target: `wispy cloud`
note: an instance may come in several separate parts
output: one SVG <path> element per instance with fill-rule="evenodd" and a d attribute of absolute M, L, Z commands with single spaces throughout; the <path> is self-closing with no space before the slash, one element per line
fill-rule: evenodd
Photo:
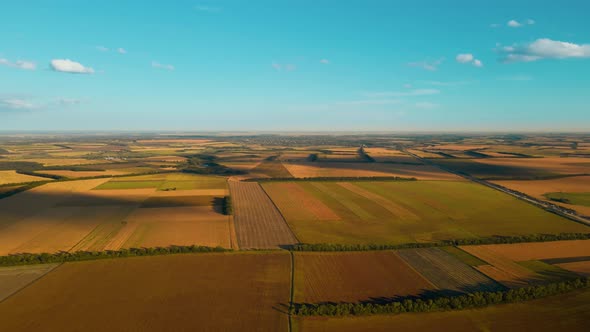
<path fill-rule="evenodd" d="M 153 68 L 162 69 L 166 70 L 171 71 L 175 70 L 175 67 L 173 65 L 169 64 L 162 64 L 156 61 L 152 61 L 151 65 Z"/>
<path fill-rule="evenodd" d="M 319 62 L 322 64 L 326 64 L 326 65 L 331 63 L 330 60 L 326 59 L 321 59 Z"/>
<path fill-rule="evenodd" d="M 435 89 L 409 89 L 411 90 L 397 91 L 390 91 L 368 92 L 363 92 L 362 95 L 369 98 L 373 98 L 396 97 L 407 97 L 422 96 L 439 94 L 441 90 Z"/>
<path fill-rule="evenodd" d="M 69 59 L 53 59 L 50 63 L 50 67 L 55 71 L 60 72 L 76 74 L 92 74 L 95 72 L 93 68 L 85 66 L 78 62 L 73 61 Z"/>
<path fill-rule="evenodd" d="M 578 44 L 567 42 L 557 41 L 546 38 L 542 38 L 528 44 L 498 47 L 496 51 L 502 54 L 501 61 L 505 63 L 520 62 L 530 62 L 545 59 L 556 59 L 579 58 L 590 58 L 590 44 Z"/>
<path fill-rule="evenodd" d="M 509 21 L 505 24 L 509 27 L 513 28 L 517 28 L 522 27 L 526 25 L 534 25 L 535 23 L 536 22 L 532 19 L 528 19 L 520 22 L 514 19 Z"/>
<path fill-rule="evenodd" d="M 81 99 L 69 98 L 54 98 L 48 99 L 38 98 L 28 95 L 6 95 L 4 96 L 0 96 L 0 112 L 17 112 L 38 111 L 62 109 L 66 107 L 74 107 L 82 104 Z"/>
<path fill-rule="evenodd" d="M 429 85 L 438 86 L 454 86 L 465 85 L 475 83 L 471 81 L 424 81 L 420 81 L 421 83 Z"/>
<path fill-rule="evenodd" d="M 432 61 L 426 61 L 412 62 L 408 63 L 408 66 L 414 67 L 418 67 L 423 69 L 431 71 L 435 71 L 437 70 L 439 65 L 444 61 L 444 58 Z"/>
<path fill-rule="evenodd" d="M 430 110 L 438 108 L 440 105 L 438 104 L 426 101 L 421 101 L 423 102 L 416 102 L 414 105 L 415 107 L 419 109 Z"/>
<path fill-rule="evenodd" d="M 195 4 L 194 8 L 196 11 L 205 12 L 219 12 L 223 9 L 221 7 L 217 7 L 200 4 L 196 5 Z"/>
<path fill-rule="evenodd" d="M 272 69 L 273 68 L 277 71 L 294 71 L 297 69 L 297 65 L 291 63 L 283 64 L 275 62 L 274 61 L 271 65 Z"/>
<path fill-rule="evenodd" d="M 37 107 L 31 101 L 24 99 L 20 98 L 6 97 L 0 97 L 0 111 L 26 111 L 33 110 Z"/>
<path fill-rule="evenodd" d="M 99 51 L 104 52 L 108 52 L 109 50 L 110 49 L 104 46 L 96 46 L 95 48 Z"/>
<path fill-rule="evenodd" d="M 15 68 L 26 70 L 34 70 L 36 69 L 36 65 L 34 62 L 25 60 L 18 60 L 14 62 L 9 61 L 9 60 L 4 58 L 0 58 L 0 65 Z"/>
<path fill-rule="evenodd" d="M 120 54 L 126 54 L 127 52 L 127 50 L 123 48 L 121 48 L 121 47 L 117 49 L 117 52 Z"/>
<path fill-rule="evenodd" d="M 456 57 L 456 61 L 459 63 L 467 64 L 471 64 L 476 67 L 481 67 L 484 65 L 483 64 L 480 60 L 475 58 L 472 54 L 468 53 L 464 54 L 458 54 Z"/>

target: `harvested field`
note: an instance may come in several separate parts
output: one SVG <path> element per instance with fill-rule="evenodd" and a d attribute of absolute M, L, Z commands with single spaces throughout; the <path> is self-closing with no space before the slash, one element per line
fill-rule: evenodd
<path fill-rule="evenodd" d="M 198 196 L 159 196 L 151 197 L 147 199 L 141 204 L 140 208 L 152 208 L 175 207 L 202 206 L 220 206 L 222 203 L 223 197 L 215 196 L 207 196 L 202 195 Z"/>
<path fill-rule="evenodd" d="M 590 255 L 590 240 L 570 240 L 568 241 L 555 241 L 547 242 L 525 243 L 506 244 L 486 245 L 462 247 L 463 249 L 468 248 L 468 250 L 480 250 L 477 248 L 503 256 L 511 260 L 518 261 L 543 260 L 567 257 L 582 257 Z"/>
<path fill-rule="evenodd" d="M 155 208 L 140 208 L 135 210 L 125 219 L 126 223 L 123 228 L 112 240 L 107 248 L 112 249 L 139 247 L 148 247 L 178 245 L 191 245 L 195 244 L 215 247 L 220 246 L 227 248 L 231 248 L 231 239 L 235 236 L 231 231 L 230 221 L 229 217 L 214 211 L 212 207 L 197 206 L 193 207 Z"/>
<path fill-rule="evenodd" d="M 586 277 L 590 277 L 590 261 L 582 261 L 578 262 L 574 262 L 557 264 L 555 266 L 578 274 Z"/>
<path fill-rule="evenodd" d="M 453 174 L 445 172 L 435 167 L 426 165 L 415 165 L 395 164 L 356 162 L 315 162 L 311 163 L 285 163 L 284 165 L 293 176 L 298 178 L 313 177 L 382 177 L 387 176 L 391 177 L 396 176 L 410 178 L 412 177 L 421 180 L 461 180 L 463 179 Z"/>
<path fill-rule="evenodd" d="M 95 177 L 98 176 L 106 176 L 123 175 L 127 173 L 115 170 L 95 171 L 81 171 L 59 170 L 44 170 L 40 172 L 44 174 L 56 175 L 71 178 Z"/>
<path fill-rule="evenodd" d="M 524 267 L 505 257 L 494 252 L 488 248 L 483 246 L 460 246 L 461 249 L 471 254 L 488 263 L 490 265 L 483 265 L 475 267 L 481 272 L 493 279 L 510 288 L 522 287 L 534 282 L 542 280 L 543 278 L 534 272 Z"/>
<path fill-rule="evenodd" d="M 544 196 L 544 194 L 553 192 L 557 193 L 561 192 L 572 193 L 582 193 L 590 191 L 590 176 L 577 176 L 573 177 L 568 177 L 546 180 L 532 180 L 522 181 L 515 180 L 495 181 L 493 182 L 503 186 L 526 194 L 542 200 L 548 200 L 548 198 Z M 590 207 L 581 205 L 575 205 L 562 203 L 555 201 L 550 202 L 575 210 L 586 215 L 590 215 Z"/>
<path fill-rule="evenodd" d="M 7 170 L 1 171 L 0 169 L 0 185 L 11 184 L 15 184 L 28 182 L 45 181 L 52 180 L 47 178 L 27 175 L 23 174 L 20 174 L 13 170 Z"/>
<path fill-rule="evenodd" d="M 285 245 L 294 244 L 298 242 L 281 214 L 258 183 L 252 182 L 243 182 L 231 181 L 229 182 L 234 212 L 234 219 L 238 245 L 242 248 L 276 248 L 281 245 Z"/>
<path fill-rule="evenodd" d="M 579 278 L 579 275 L 565 269 L 563 269 L 555 265 L 552 265 L 542 261 L 533 260 L 529 261 L 519 262 L 519 264 L 541 276 L 543 280 L 553 282 L 557 282 L 569 279 L 574 279 Z"/>
<path fill-rule="evenodd" d="M 304 303 L 333 302 L 353 302 L 420 295 L 424 293 L 436 289 L 433 285 L 409 266 L 392 251 L 377 251 L 375 252 L 320 253 L 295 253 L 295 302 Z"/>
<path fill-rule="evenodd" d="M 590 324 L 590 290 L 584 289 L 579 291 L 521 303 L 493 306 L 477 309 L 457 311 L 391 315 L 378 315 L 359 317 L 328 318 L 324 317 L 315 317 L 297 318 L 296 322 L 297 330 L 303 332 L 323 331 L 321 332 L 392 331 L 392 327 L 401 331 L 506 331 L 545 331 L 549 332 L 558 331 L 584 331 Z"/>
<path fill-rule="evenodd" d="M 93 189 L 96 190 L 100 190 L 107 189 L 105 190 L 126 189 L 135 189 L 154 188 L 158 188 L 162 183 L 162 181 L 109 181 Z"/>
<path fill-rule="evenodd" d="M 194 331 L 198 330 L 209 331 L 279 331 L 288 329 L 288 317 L 284 310 L 289 301 L 290 264 L 289 253 L 210 254 L 177 255 L 66 263 L 43 278 L 0 304 L 0 330 L 5 331 L 141 331 Z"/>
<path fill-rule="evenodd" d="M 404 259 L 407 263 L 438 288 L 449 295 L 460 293 L 464 293 L 482 291 L 495 291 L 502 290 L 503 287 L 471 267 L 465 264 L 456 258 L 437 248 L 425 248 L 421 249 L 410 249 L 397 251 L 397 254 Z"/>
<path fill-rule="evenodd" d="M 253 174 L 269 177 L 277 177 L 281 178 L 288 177 L 293 177 L 291 172 L 286 168 L 284 164 L 279 161 L 263 161 L 249 171 Z"/>
<path fill-rule="evenodd" d="M 60 264 L 45 264 L 43 265 L 32 265 L 18 266 L 0 267 L 0 302 L 22 289 L 52 270 Z"/>
<path fill-rule="evenodd" d="M 434 181 L 365 181 L 345 182 L 323 181 L 307 181 L 303 182 L 267 182 L 261 184 L 282 213 L 300 241 L 307 243 L 394 243 L 425 242 L 499 235 L 517 235 L 537 233 L 590 232 L 589 228 L 544 211 L 503 193 L 470 182 Z M 332 213 L 339 217 L 330 220 Z"/>

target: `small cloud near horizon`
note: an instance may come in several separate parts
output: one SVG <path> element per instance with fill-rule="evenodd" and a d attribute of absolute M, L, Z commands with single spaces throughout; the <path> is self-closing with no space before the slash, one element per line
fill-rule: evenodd
<path fill-rule="evenodd" d="M 162 69 L 170 71 L 174 71 L 175 69 L 175 67 L 173 65 L 169 64 L 162 64 L 156 61 L 152 61 L 151 65 L 153 68 Z"/>
<path fill-rule="evenodd" d="M 12 62 L 5 58 L 0 58 L 0 65 L 7 66 L 7 67 L 16 68 L 24 70 L 34 70 L 36 69 L 36 65 L 34 62 L 26 60 L 18 60 L 14 62 Z"/>
<path fill-rule="evenodd" d="M 54 59 L 50 61 L 50 66 L 54 71 L 59 72 L 75 74 L 92 74 L 95 72 L 93 68 L 85 66 L 78 62 L 67 59 Z"/>
<path fill-rule="evenodd" d="M 424 61 L 412 62 L 408 63 L 408 66 L 413 67 L 417 67 L 430 71 L 435 71 L 437 70 L 439 65 L 444 61 L 444 57 L 434 61 Z"/>

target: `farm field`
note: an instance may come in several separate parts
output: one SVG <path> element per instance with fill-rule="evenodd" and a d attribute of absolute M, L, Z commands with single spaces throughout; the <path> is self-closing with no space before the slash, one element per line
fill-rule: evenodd
<path fill-rule="evenodd" d="M 58 266 L 58 264 L 44 264 L 42 265 L 34 265 L 16 266 L 0 267 L 0 303 L 4 300 L 35 281 Z"/>
<path fill-rule="evenodd" d="M 504 288 L 484 275 L 439 248 L 425 248 L 423 249 L 409 249 L 397 251 L 398 255 L 423 276 L 431 282 L 444 293 L 451 295 L 461 293 L 465 293 L 481 291 L 498 291 Z"/>
<path fill-rule="evenodd" d="M 283 306 L 289 302 L 290 265 L 288 252 L 270 253 L 218 254 L 199 254 L 147 257 L 68 263 L 64 264 L 32 285 L 0 303 L 0 331 L 37 331 L 41 330 L 64 331 L 99 331 L 110 330 L 127 331 L 198 330 L 287 331 L 288 319 Z"/>
<path fill-rule="evenodd" d="M 578 202 L 576 199 L 570 200 L 570 204 L 551 199 L 546 194 L 552 194 L 554 198 L 566 197 L 571 194 L 586 194 L 590 192 L 590 176 L 575 176 L 556 179 L 544 180 L 537 180 L 519 181 L 515 180 L 493 181 L 502 186 L 524 193 L 533 197 L 566 207 L 575 210 L 584 215 L 590 215 L 590 203 L 583 200 Z"/>
<path fill-rule="evenodd" d="M 585 289 L 579 291 L 521 303 L 492 306 L 480 309 L 444 312 L 401 314 L 403 315 L 379 315 L 359 317 L 330 318 L 322 317 L 297 318 L 295 323 L 296 331 L 307 332 L 321 331 L 325 332 L 386 331 L 391 331 L 392 327 L 400 330 L 423 331 L 502 331 L 511 332 L 530 330 L 539 331 L 584 331 L 590 324 L 590 290 Z"/>
<path fill-rule="evenodd" d="M 295 270 L 294 301 L 298 303 L 343 302 L 357 302 L 387 298 L 401 298 L 409 296 L 421 296 L 428 292 L 436 289 L 436 287 L 413 269 L 392 251 L 379 251 L 377 252 L 326 253 L 295 253 Z"/>
<path fill-rule="evenodd" d="M 585 275 L 584 267 L 586 262 L 590 261 L 589 250 L 590 240 L 576 240 L 572 241 L 565 241 L 530 243 L 488 245 L 468 246 L 461 246 L 460 248 L 486 263 L 476 266 L 475 268 L 495 280 L 510 288 L 522 287 L 527 285 L 574 278 Z M 573 269 L 567 269 L 570 264 Z"/>
<path fill-rule="evenodd" d="M 309 162 L 305 163 L 284 163 L 285 168 L 296 178 L 317 177 L 396 177 L 415 178 L 421 180 L 462 180 L 462 178 L 447 172 L 442 171 L 436 167 L 425 165 L 399 164 L 373 163 L 361 162 Z"/>
<path fill-rule="evenodd" d="M 424 242 L 463 238 L 472 238 L 499 235 L 517 235 L 537 233 L 590 232 L 589 228 L 546 212 L 512 197 L 480 185 L 467 182 L 439 181 L 380 182 L 376 181 L 334 182 L 306 181 L 302 182 L 266 182 L 261 185 L 277 206 L 301 242 L 308 243 L 393 243 Z"/>
<path fill-rule="evenodd" d="M 3 170 L 5 171 L 0 170 L 0 185 L 13 184 L 23 183 L 30 182 L 45 181 L 52 180 L 47 178 L 28 175 L 16 173 L 16 171 L 10 170 Z"/>
<path fill-rule="evenodd" d="M 257 182 L 247 182 L 229 181 L 229 185 L 233 203 L 235 228 L 238 244 L 240 248 L 277 248 L 282 245 L 287 245 L 294 244 L 298 242 L 280 213 Z"/>
<path fill-rule="evenodd" d="M 228 194 L 227 185 L 224 178 L 178 174 L 163 174 L 158 177 L 154 175 L 139 178 L 136 182 L 132 176 L 114 184 L 143 184 L 138 186 L 109 186 L 108 188 L 132 188 L 128 189 L 106 189 L 94 190 L 112 182 L 108 179 L 95 179 L 50 183 L 1 200 L 0 205 L 2 217 L 0 221 L 0 254 L 93 250 L 113 250 L 130 247 L 184 245 L 197 245 L 233 247 L 235 242 L 232 218 L 223 214 L 221 205 L 224 197 Z M 171 186 L 179 190 L 156 191 Z"/>

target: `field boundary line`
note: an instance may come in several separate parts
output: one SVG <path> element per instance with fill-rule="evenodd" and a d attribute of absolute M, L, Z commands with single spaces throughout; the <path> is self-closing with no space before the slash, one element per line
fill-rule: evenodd
<path fill-rule="evenodd" d="M 295 259 L 294 252 L 290 250 L 291 262 L 291 268 L 290 293 L 290 297 L 288 313 L 288 332 L 292 332 L 292 322 L 294 299 L 294 293 L 295 281 L 294 283 L 295 275 Z"/>

